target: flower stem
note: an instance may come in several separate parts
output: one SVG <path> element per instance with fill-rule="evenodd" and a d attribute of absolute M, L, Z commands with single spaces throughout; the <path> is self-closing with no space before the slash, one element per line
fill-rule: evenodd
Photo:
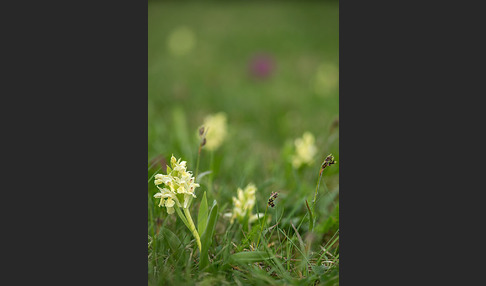
<path fill-rule="evenodd" d="M 212 149 L 210 152 L 210 170 L 212 171 L 209 175 L 209 179 L 208 186 L 209 192 L 212 193 L 213 189 L 213 183 L 214 165 L 214 152 Z"/>
<path fill-rule="evenodd" d="M 320 182 L 322 177 L 322 173 L 321 171 L 316 185 L 316 187 L 315 194 L 313 202 L 312 210 L 314 211 L 315 206 L 316 202 L 317 195 L 320 184 Z"/>
<path fill-rule="evenodd" d="M 199 165 L 200 157 L 201 150 L 202 146 L 200 145 L 198 150 L 198 154 L 196 167 L 195 180 L 197 181 Z"/>
<path fill-rule="evenodd" d="M 256 248 L 258 248 L 260 237 L 262 236 L 264 223 L 266 219 L 266 216 L 268 208 L 268 204 L 267 204 L 264 216 L 262 222 L 260 236 L 259 235 L 257 243 Z"/>
<path fill-rule="evenodd" d="M 200 242 L 200 237 L 196 229 L 193 221 L 189 211 L 187 208 L 183 208 L 183 210 L 189 225 L 189 228 L 195 238 L 200 252 L 202 251 L 201 240 Z"/>

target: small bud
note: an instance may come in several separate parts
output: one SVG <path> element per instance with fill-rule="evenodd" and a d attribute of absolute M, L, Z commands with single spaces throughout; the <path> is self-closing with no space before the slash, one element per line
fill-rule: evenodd
<path fill-rule="evenodd" d="M 201 126 L 199 130 L 199 136 L 202 136 L 204 133 L 204 126 Z"/>
<path fill-rule="evenodd" d="M 206 142 L 206 138 L 203 138 L 202 142 L 201 143 L 201 147 L 205 146 Z"/>

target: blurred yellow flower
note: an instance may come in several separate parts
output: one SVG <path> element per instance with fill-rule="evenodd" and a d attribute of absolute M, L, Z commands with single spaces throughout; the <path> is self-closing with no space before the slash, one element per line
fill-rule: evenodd
<path fill-rule="evenodd" d="M 168 38 L 167 43 L 169 51 L 172 55 L 179 56 L 185 55 L 192 51 L 194 47 L 196 42 L 196 38 L 194 32 L 189 28 L 184 26 L 180 26 L 172 31 Z"/>
<path fill-rule="evenodd" d="M 213 151 L 219 148 L 222 143 L 227 135 L 227 117 L 224 112 L 220 112 L 215 114 L 211 115 L 205 117 L 203 125 L 207 131 L 206 136 L 206 142 L 204 146 L 207 150 Z"/>
<path fill-rule="evenodd" d="M 329 96 L 336 92 L 339 86 L 339 72 L 338 67 L 332 64 L 326 63 L 322 63 L 318 68 L 314 78 L 314 91 L 319 95 L 325 97 Z"/>
<path fill-rule="evenodd" d="M 199 187 L 199 184 L 195 183 L 191 172 L 186 171 L 186 161 L 179 162 L 181 159 L 177 160 L 173 155 L 171 161 L 171 167 L 167 166 L 167 175 L 161 174 L 156 174 L 154 182 L 159 190 L 160 191 L 153 196 L 161 199 L 158 207 L 166 207 L 169 214 L 174 213 L 174 205 L 187 209 L 190 205 L 193 198 L 196 198 L 195 192 L 195 188 Z M 158 185 L 165 185 L 166 187 L 162 188 Z"/>
<path fill-rule="evenodd" d="M 292 158 L 292 164 L 294 168 L 298 168 L 305 164 L 311 164 L 314 162 L 314 158 L 317 152 L 317 149 L 315 145 L 315 139 L 311 132 L 305 132 L 302 138 L 299 138 L 294 141 L 295 147 L 295 153 Z"/>
<path fill-rule="evenodd" d="M 234 207 L 232 213 L 225 214 L 226 217 L 231 217 L 231 223 L 233 223 L 234 219 L 238 219 L 241 223 L 247 215 L 250 223 L 254 221 L 258 218 L 262 216 L 263 214 L 256 215 L 252 213 L 256 200 L 255 194 L 257 189 L 254 184 L 251 183 L 243 190 L 240 188 L 237 189 L 237 197 L 232 197 Z"/>

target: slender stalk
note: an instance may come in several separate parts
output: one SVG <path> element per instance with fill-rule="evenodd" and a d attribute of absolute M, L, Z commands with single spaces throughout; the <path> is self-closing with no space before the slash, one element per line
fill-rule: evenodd
<path fill-rule="evenodd" d="M 188 222 L 184 215 L 180 209 L 176 204 L 174 207 L 174 208 L 176 211 L 178 215 L 183 222 L 186 226 L 187 227 L 190 229 L 189 223 Z"/>
<path fill-rule="evenodd" d="M 213 184 L 214 166 L 214 152 L 212 149 L 210 152 L 210 170 L 212 171 L 209 175 L 209 180 L 208 184 L 209 192 L 212 193 L 213 189 Z"/>
<path fill-rule="evenodd" d="M 257 243 L 256 247 L 257 249 L 259 244 L 260 238 L 262 236 L 264 223 L 266 219 L 266 216 L 268 208 L 268 204 L 267 204 L 264 216 L 262 222 L 260 236 L 259 235 Z"/>
<path fill-rule="evenodd" d="M 189 211 L 187 208 L 183 208 L 184 213 L 186 217 L 187 221 L 189 225 L 189 228 L 195 238 L 200 252 L 202 251 L 201 240 L 200 242 L 200 237 L 196 229 L 193 221 Z"/>
<path fill-rule="evenodd" d="M 198 150 L 197 164 L 196 169 L 196 174 L 195 179 L 197 180 L 199 165 L 201 150 L 204 145 L 205 145 L 206 135 L 209 129 L 209 126 L 202 135 L 200 134 L 201 139 Z"/>
<path fill-rule="evenodd" d="M 196 169 L 195 178 L 196 182 L 198 177 L 199 164 L 200 160 L 200 156 L 202 145 L 200 144 L 199 146 L 197 160 Z"/>
<path fill-rule="evenodd" d="M 314 210 L 316 202 L 316 200 L 318 189 L 320 185 L 321 178 L 325 168 L 331 165 L 336 163 L 332 154 L 329 154 L 325 159 L 321 165 L 321 170 L 320 168 L 319 176 L 316 188 L 315 195 L 313 202 L 313 206 L 312 209 Z M 325 191 L 328 192 L 326 184 L 324 183 Z"/>
<path fill-rule="evenodd" d="M 323 173 L 321 170 L 316 186 L 315 195 L 314 197 L 312 209 L 314 211 L 315 206 L 316 202 L 317 195 L 320 184 L 320 182 L 322 177 L 322 173 Z"/>

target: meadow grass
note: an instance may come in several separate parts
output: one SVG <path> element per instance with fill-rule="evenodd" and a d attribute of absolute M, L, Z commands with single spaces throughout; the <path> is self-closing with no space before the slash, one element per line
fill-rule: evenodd
<path fill-rule="evenodd" d="M 337 85 L 321 90 L 315 87 L 321 65 L 338 67 L 338 2 L 229 2 L 149 2 L 148 21 L 148 265 L 149 285 L 315 285 L 339 285 L 339 130 L 337 122 L 339 105 Z M 204 196 L 207 200 L 207 217 L 213 215 L 214 227 L 205 236 L 207 245 L 202 258 L 192 234 L 176 214 L 167 214 L 166 208 L 158 207 L 159 199 L 152 197 L 158 191 L 154 184 L 153 175 L 164 172 L 172 154 L 187 162 L 187 169 L 199 174 L 199 184 L 190 211 L 196 225 Z M 227 114 L 228 136 L 216 151 L 202 149 L 198 160 L 199 138 L 197 133 L 206 115 L 222 112 Z M 236 220 L 232 223 L 224 214 L 231 212 L 237 188 L 243 188 L 253 182 L 257 188 L 254 213 L 266 213 L 266 218 L 255 221 L 249 227 Z M 295 153 L 293 141 L 306 131 L 310 131 L 316 138 L 317 153 L 313 163 L 297 169 L 292 167 L 291 157 Z M 183 25 L 193 31 L 196 39 L 193 50 L 182 57 L 171 55 L 167 48 L 167 38 L 173 30 Z M 255 78 L 248 73 L 248 66 L 252 56 L 262 52 L 271 56 L 275 64 L 273 72 L 268 78 Z M 331 152 L 337 162 L 324 170 L 319 183 L 321 164 Z M 274 207 L 266 207 L 271 192 L 279 192 Z M 316 208 L 311 206 L 319 182 Z"/>

